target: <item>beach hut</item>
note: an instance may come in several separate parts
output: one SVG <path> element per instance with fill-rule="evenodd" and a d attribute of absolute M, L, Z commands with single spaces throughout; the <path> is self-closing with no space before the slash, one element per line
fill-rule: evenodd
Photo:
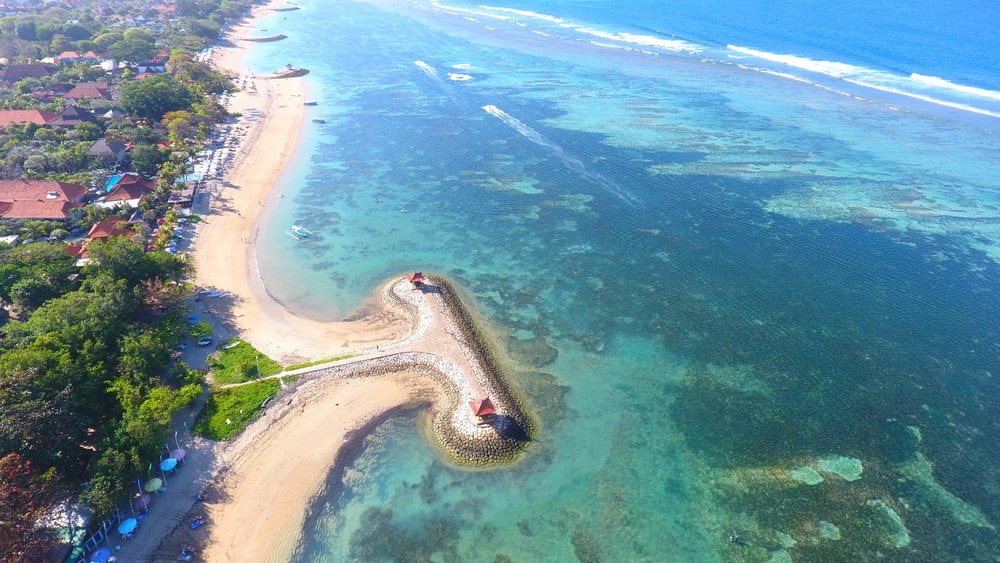
<path fill-rule="evenodd" d="M 412 284 L 414 288 L 420 288 L 426 280 L 421 272 L 415 272 L 406 275 L 407 280 Z"/>
<path fill-rule="evenodd" d="M 472 413 L 478 424 L 486 423 L 494 417 L 496 413 L 496 410 L 489 397 L 486 397 L 480 400 L 474 400 L 469 402 Z"/>

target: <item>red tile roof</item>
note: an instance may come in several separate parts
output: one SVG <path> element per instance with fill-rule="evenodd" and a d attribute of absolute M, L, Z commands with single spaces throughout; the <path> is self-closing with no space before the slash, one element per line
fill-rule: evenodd
<path fill-rule="evenodd" d="M 39 200 L 54 199 L 63 201 L 74 202 L 80 201 L 86 194 L 87 188 L 81 185 L 51 180 L 0 180 L 0 201 L 31 200 Z"/>
<path fill-rule="evenodd" d="M 495 407 L 490 399 L 487 397 L 480 400 L 469 401 L 469 404 L 475 416 L 480 417 L 496 413 Z"/>
<path fill-rule="evenodd" d="M 126 236 L 130 238 L 138 234 L 134 231 L 117 226 L 123 223 L 127 223 L 127 219 L 119 217 L 113 217 L 106 220 L 98 222 L 93 225 L 88 233 L 84 247 L 90 242 L 94 240 L 105 240 L 114 236 Z"/>
<path fill-rule="evenodd" d="M 86 194 L 86 188 L 80 185 L 50 180 L 0 180 L 0 218 L 49 219 L 65 219 L 73 208 L 82 206 L 81 201 Z"/>
<path fill-rule="evenodd" d="M 108 89 L 95 86 L 83 85 L 77 85 L 63 95 L 64 98 L 69 99 L 78 99 L 82 98 L 95 99 L 103 99 L 107 100 L 111 98 L 111 94 Z"/>
<path fill-rule="evenodd" d="M 13 84 L 29 77 L 40 77 L 49 76 L 50 74 L 47 68 L 39 64 L 13 64 L 8 66 L 5 70 L 0 71 L 0 76 L 5 83 Z"/>
<path fill-rule="evenodd" d="M 48 200 L 22 200 L 3 203 L 8 205 L 6 212 L 0 213 L 0 218 L 47 219 L 65 219 L 73 208 L 79 207 L 83 204 L 57 200 L 56 199 Z M 0 204 L 1 210 L 4 204 Z"/>
<path fill-rule="evenodd" d="M 34 123 L 40 125 L 44 125 L 58 118 L 57 114 L 40 110 L 0 110 L 0 127 L 20 123 Z"/>
<path fill-rule="evenodd" d="M 105 202 L 133 200 L 138 199 L 154 191 L 145 185 L 137 183 L 125 183 L 119 182 L 111 190 L 104 199 Z"/>
<path fill-rule="evenodd" d="M 96 240 L 100 240 L 105 241 L 112 237 L 125 236 L 131 239 L 139 234 L 135 231 L 118 226 L 127 223 L 127 219 L 120 217 L 111 217 L 111 218 L 95 223 L 91 228 L 87 236 L 82 245 L 68 245 L 66 248 L 67 253 L 76 258 L 87 258 L 87 248 L 90 243 Z"/>
<path fill-rule="evenodd" d="M 139 175 L 135 173 L 124 173 L 114 185 L 118 185 L 135 184 L 151 190 L 155 189 L 155 182 L 143 178 Z"/>

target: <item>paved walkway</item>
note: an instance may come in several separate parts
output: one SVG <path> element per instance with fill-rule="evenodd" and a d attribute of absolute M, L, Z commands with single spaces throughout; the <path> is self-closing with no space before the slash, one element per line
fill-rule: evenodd
<path fill-rule="evenodd" d="M 426 285 L 421 289 L 413 288 L 405 279 L 393 284 L 388 290 L 416 307 L 418 315 L 414 332 L 399 343 L 384 346 L 372 352 L 335 361 L 282 372 L 263 379 L 281 378 L 296 375 L 304 375 L 337 367 L 347 366 L 409 353 L 429 354 L 441 358 L 454 367 L 454 373 L 448 374 L 461 382 L 461 386 L 469 395 L 469 400 L 486 396 L 481 369 L 468 347 L 461 339 L 461 334 L 447 313 L 447 307 L 436 286 Z M 248 384 L 252 381 L 223 386 L 228 387 Z"/>

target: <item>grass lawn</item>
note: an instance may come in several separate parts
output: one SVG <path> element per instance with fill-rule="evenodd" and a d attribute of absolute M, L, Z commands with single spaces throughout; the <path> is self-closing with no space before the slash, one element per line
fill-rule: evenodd
<path fill-rule="evenodd" d="M 280 389 L 280 382 L 276 379 L 256 382 L 241 386 L 226 388 L 213 387 L 210 391 L 210 395 L 192 430 L 197 434 L 207 438 L 219 441 L 224 440 L 236 434 L 257 417 L 265 402 L 276 395 Z"/>
<path fill-rule="evenodd" d="M 212 381 L 217 384 L 238 383 L 249 381 L 276 374 L 282 372 L 282 366 L 273 360 L 261 353 L 248 343 L 239 339 L 232 339 L 219 347 L 217 353 L 209 357 L 206 361 L 212 373 Z"/>

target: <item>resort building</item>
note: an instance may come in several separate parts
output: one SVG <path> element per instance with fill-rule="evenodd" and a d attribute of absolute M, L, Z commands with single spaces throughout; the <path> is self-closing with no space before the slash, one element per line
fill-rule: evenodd
<path fill-rule="evenodd" d="M 67 252 L 72 256 L 80 260 L 85 260 L 87 257 L 87 249 L 88 245 L 95 241 L 106 241 L 110 238 L 120 236 L 124 236 L 131 239 L 139 234 L 135 231 L 122 227 L 122 225 L 127 223 L 126 219 L 119 217 L 113 217 L 106 220 L 95 223 L 89 231 L 87 236 L 81 245 L 71 245 L 66 247 Z"/>
<path fill-rule="evenodd" d="M 0 180 L 0 218 L 7 219 L 66 219 L 72 210 L 82 206 L 87 190 L 85 186 L 52 180 Z"/>
<path fill-rule="evenodd" d="M 121 206 L 126 206 L 137 209 L 143 197 L 154 192 L 155 188 L 155 182 L 143 178 L 139 175 L 134 173 L 127 173 L 118 176 L 108 183 L 107 195 L 100 201 L 94 204 L 99 207 L 106 208 Z"/>
<path fill-rule="evenodd" d="M 4 128 L 13 125 L 29 123 L 44 126 L 58 119 L 59 115 L 46 111 L 33 109 L 31 110 L 0 110 L 0 128 Z"/>

